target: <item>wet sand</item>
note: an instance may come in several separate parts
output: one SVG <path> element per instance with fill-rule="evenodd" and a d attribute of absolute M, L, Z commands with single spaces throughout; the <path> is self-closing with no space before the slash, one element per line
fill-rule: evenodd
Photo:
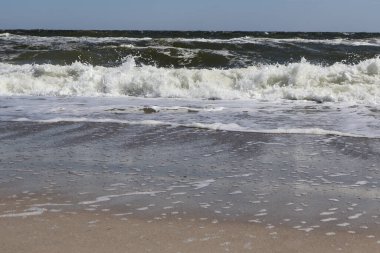
<path fill-rule="evenodd" d="M 375 252 L 380 250 L 380 140 L 375 139 L 317 135 L 285 135 L 215 131 L 192 128 L 175 128 L 102 123 L 56 123 L 0 122 L 0 252 L 217 252 L 223 251 L 240 252 L 245 250 L 253 252 Z"/>
<path fill-rule="evenodd" d="M 312 253 L 327 252 L 377 252 L 379 248 L 371 238 L 364 238 L 360 235 L 350 234 L 339 232 L 331 237 L 319 232 L 308 234 L 292 229 L 281 227 L 271 229 L 262 225 L 228 222 L 214 224 L 205 221 L 183 220 L 173 220 L 159 221 L 130 219 L 125 221 L 102 214 L 50 214 L 39 217 L 20 219 L 0 219 L 1 230 L 0 235 L 2 239 L 0 245 L 3 253 L 26 252 L 36 253 L 45 252 L 166 252 L 278 252 L 308 252 Z"/>

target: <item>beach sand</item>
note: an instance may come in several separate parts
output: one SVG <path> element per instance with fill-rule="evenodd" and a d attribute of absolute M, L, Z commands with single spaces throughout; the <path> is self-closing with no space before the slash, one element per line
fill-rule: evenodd
<path fill-rule="evenodd" d="M 103 123 L 72 123 L 0 122 L 0 252 L 245 252 L 380 252 L 380 193 L 379 188 L 380 166 L 380 140 L 329 135 L 269 134 L 216 131 L 193 128 L 180 128 Z"/>
<path fill-rule="evenodd" d="M 124 221 L 105 214 L 49 214 L 38 217 L 31 217 L 23 219 L 0 219 L 1 228 L 0 233 L 1 239 L 0 246 L 3 253 L 26 252 L 34 253 L 49 252 L 179 252 L 285 252 L 307 252 L 314 253 L 321 252 L 378 252 L 379 246 L 374 243 L 372 239 L 343 232 L 339 232 L 332 237 L 319 232 L 308 234 L 292 229 L 281 227 L 270 229 L 260 225 L 243 223 L 236 223 L 227 222 L 215 224 L 203 221 L 180 220 L 154 221 L 150 220 L 132 219 Z"/>

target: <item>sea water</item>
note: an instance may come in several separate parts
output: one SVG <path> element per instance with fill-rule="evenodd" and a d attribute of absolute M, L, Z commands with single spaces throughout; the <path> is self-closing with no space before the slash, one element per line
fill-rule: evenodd
<path fill-rule="evenodd" d="M 53 122 L 61 121 L 98 122 L 116 122 L 126 124 L 158 125 L 205 128 L 214 130 L 298 134 L 327 134 L 359 137 L 380 138 L 380 34 L 350 33 L 285 33 L 233 32 L 167 32 L 127 31 L 57 31 L 35 30 L 31 31 L 15 30 L 11 31 L 0 31 L 0 121 L 30 121 Z"/>

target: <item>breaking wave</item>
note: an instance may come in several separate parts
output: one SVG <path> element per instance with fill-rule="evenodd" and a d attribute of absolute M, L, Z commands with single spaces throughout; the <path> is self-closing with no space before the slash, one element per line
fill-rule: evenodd
<path fill-rule="evenodd" d="M 95 66 L 78 62 L 69 65 L 33 64 L 15 65 L 7 63 L 0 63 L 0 95 L 10 96 L 15 95 L 66 96 L 128 96 L 151 97 L 212 99 L 258 99 L 274 101 L 281 99 L 292 100 L 308 100 L 320 102 L 346 102 L 380 104 L 380 58 L 374 58 L 353 64 L 336 63 L 330 66 L 315 65 L 304 60 L 300 62 L 281 65 L 260 65 L 243 68 L 221 69 L 210 69 L 162 68 L 144 65 L 139 67 L 132 58 L 128 58 L 121 66 L 112 67 Z"/>

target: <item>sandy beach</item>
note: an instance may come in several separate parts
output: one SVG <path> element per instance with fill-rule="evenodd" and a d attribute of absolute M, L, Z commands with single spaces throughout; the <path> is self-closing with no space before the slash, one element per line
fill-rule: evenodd
<path fill-rule="evenodd" d="M 351 234 L 341 231 L 331 236 L 327 236 L 323 233 L 317 232 L 308 234 L 285 227 L 270 228 L 264 225 L 251 224 L 234 222 L 225 222 L 214 224 L 208 221 L 175 219 L 163 221 L 136 219 L 130 219 L 122 221 L 118 218 L 105 214 L 88 214 L 79 213 L 75 214 L 50 214 L 22 219 L 1 219 L 0 224 L 2 228 L 0 234 L 2 239 L 0 245 L 3 253 L 18 252 L 100 252 L 247 252 L 309 252 L 313 253 L 322 252 L 378 252 L 379 244 L 374 243 L 372 238 L 368 238 L 360 234 Z"/>
<path fill-rule="evenodd" d="M 243 133 L 190 128 L 134 125 L 110 123 L 72 122 L 43 123 L 33 122 L 2 122 L 0 124 L 0 244 L 1 252 L 225 252 L 376 252 L 380 250 L 379 183 L 380 141 L 376 139 L 322 135 Z"/>

